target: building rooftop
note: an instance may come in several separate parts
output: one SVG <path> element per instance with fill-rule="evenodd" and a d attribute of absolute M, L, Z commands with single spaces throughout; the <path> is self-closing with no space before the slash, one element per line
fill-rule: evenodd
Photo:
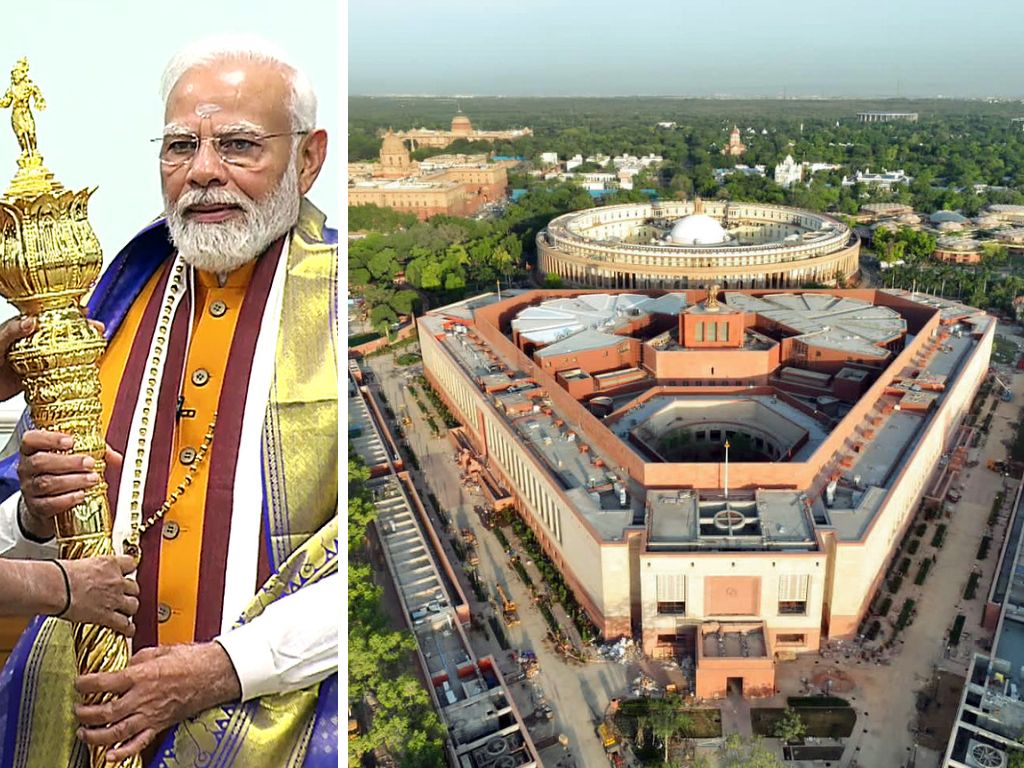
<path fill-rule="evenodd" d="M 536 355 L 540 358 L 613 347 L 624 342 L 624 337 L 590 329 L 585 329 L 580 332 L 553 343 L 537 351 Z"/>
<path fill-rule="evenodd" d="M 702 650 L 705 657 L 720 658 L 762 658 L 767 656 L 767 647 L 763 627 L 759 626 L 747 629 L 730 629 L 728 624 L 722 624 L 718 631 L 704 633 Z"/>
<path fill-rule="evenodd" d="M 812 523 L 801 494 L 792 491 L 757 489 L 752 496 L 748 491 L 728 500 L 720 496 L 703 498 L 697 490 L 649 490 L 646 501 L 648 548 L 653 551 L 733 551 L 756 550 L 803 551 L 817 549 Z"/>
<path fill-rule="evenodd" d="M 421 181 L 409 178 L 393 180 L 360 180 L 350 185 L 355 189 L 378 189 L 390 191 L 420 191 L 453 189 L 461 186 L 458 182 L 450 181 Z"/>
<path fill-rule="evenodd" d="M 618 463 L 634 460 L 603 446 L 607 433 L 590 435 L 552 401 L 557 378 L 548 383 L 539 369 L 528 375 L 516 369 L 513 344 L 490 344 L 473 331 L 452 331 L 450 318 L 473 311 L 464 303 L 439 310 L 421 321 L 465 371 L 489 393 L 488 398 L 584 520 L 606 541 L 620 541 L 628 528 L 647 525 L 651 549 L 717 550 L 770 549 L 801 551 L 817 548 L 816 528 L 833 529 L 841 541 L 862 539 L 913 451 L 919 431 L 931 425 L 931 413 L 944 401 L 946 384 L 952 385 L 992 318 L 956 302 L 894 289 L 883 292 L 939 311 L 941 339 L 936 335 L 904 371 L 889 371 L 884 394 L 860 422 L 843 426 L 850 438 L 824 458 L 818 477 L 805 488 L 755 487 L 759 463 L 809 462 L 850 410 L 834 397 L 788 394 L 778 388 L 717 394 L 664 390 L 652 395 L 597 385 L 601 424 L 645 464 L 698 462 L 718 466 L 718 485 L 706 471 L 696 489 L 646 488 Z M 818 345 L 831 344 L 853 357 L 887 361 L 890 343 L 913 344 L 907 320 L 893 308 L 844 295 L 779 293 L 756 296 L 726 291 L 723 308 L 756 313 L 786 329 Z M 522 308 L 512 323 L 521 333 L 552 339 L 540 357 L 621 343 L 623 337 L 608 332 L 662 302 L 660 309 L 687 308 L 685 294 L 651 298 L 636 294 L 582 294 Z M 702 423 L 721 434 L 698 438 L 716 446 L 725 439 L 757 442 L 738 471 L 748 478 L 745 490 L 734 487 L 726 507 L 724 467 L 721 457 L 663 450 L 659 437 L 678 429 L 698 432 Z M 791 371 L 787 383 L 826 392 L 831 377 L 868 385 L 879 374 L 846 364 L 833 374 L 789 362 L 775 376 Z M 562 380 L 601 376 L 570 369 L 557 374 Z M 831 473 L 837 481 L 827 495 L 824 486 Z M 493 302 L 494 296 L 480 298 L 480 306 Z M 633 372 L 651 376 L 646 367 Z M 647 342 L 659 347 L 659 336 Z"/>
<path fill-rule="evenodd" d="M 816 346 L 835 349 L 881 360 L 888 358 L 890 353 L 883 345 L 900 337 L 906 330 L 906 321 L 894 310 L 856 299 L 814 293 L 792 294 L 771 294 L 760 297 L 726 291 L 725 302 L 729 307 L 759 314 L 772 321 L 790 329 L 804 340 Z"/>
<path fill-rule="evenodd" d="M 549 344 L 588 329 L 610 332 L 644 315 L 657 313 L 666 314 L 677 314 L 686 304 L 685 296 L 681 294 L 669 294 L 656 299 L 639 294 L 583 294 L 579 296 L 547 300 L 538 305 L 526 307 L 518 313 L 512 322 L 512 331 L 518 331 L 522 338 L 537 344 Z"/>
<path fill-rule="evenodd" d="M 367 467 L 374 467 L 386 464 L 388 459 L 386 447 L 378 432 L 368 407 L 355 383 L 350 378 L 348 397 L 348 440 L 352 450 L 361 458 Z"/>

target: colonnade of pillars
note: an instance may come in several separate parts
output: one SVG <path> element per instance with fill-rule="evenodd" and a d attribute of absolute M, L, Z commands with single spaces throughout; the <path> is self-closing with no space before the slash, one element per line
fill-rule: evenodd
<path fill-rule="evenodd" d="M 705 286 L 716 282 L 725 289 L 775 289 L 794 288 L 806 283 L 813 282 L 827 285 L 834 283 L 837 267 L 844 275 L 853 274 L 856 270 L 856 256 L 844 260 L 840 265 L 833 264 L 744 275 L 725 275 L 703 278 L 669 275 L 654 275 L 618 270 L 596 269 L 558 260 L 547 260 L 548 264 L 542 264 L 542 268 L 549 267 L 548 271 L 558 275 L 568 285 L 591 288 L 626 289 L 659 289 L 680 290 Z"/>

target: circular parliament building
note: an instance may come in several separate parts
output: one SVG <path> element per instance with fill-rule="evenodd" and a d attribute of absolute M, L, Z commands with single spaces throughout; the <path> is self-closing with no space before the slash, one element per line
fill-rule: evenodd
<path fill-rule="evenodd" d="M 622 289 L 688 289 L 716 284 L 728 289 L 789 288 L 810 284 L 831 285 L 846 281 L 858 273 L 859 239 L 849 227 L 831 216 L 806 210 L 764 204 L 723 201 L 663 201 L 615 205 L 574 212 L 555 218 L 537 237 L 538 265 L 541 275 L 554 274 L 571 286 Z"/>

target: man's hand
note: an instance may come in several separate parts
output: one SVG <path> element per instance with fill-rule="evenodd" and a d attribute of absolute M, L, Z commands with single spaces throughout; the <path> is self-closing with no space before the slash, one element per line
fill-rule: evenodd
<path fill-rule="evenodd" d="M 36 539 L 47 540 L 55 534 L 54 517 L 68 510 L 84 500 L 86 490 L 100 482 L 100 477 L 95 471 L 95 460 L 89 456 L 67 454 L 57 452 L 72 450 L 74 443 L 73 438 L 65 434 L 43 430 L 30 430 L 24 434 L 21 441 L 18 474 L 22 494 L 23 508 L 20 518 L 22 527 Z M 106 460 L 108 466 L 118 466 L 123 458 L 108 446 Z"/>
<path fill-rule="evenodd" d="M 7 359 L 7 353 L 9 348 L 14 342 L 31 334 L 36 329 L 36 321 L 34 317 L 19 317 L 10 318 L 0 326 L 0 401 L 5 401 L 21 392 L 22 386 L 20 379 L 11 367 Z"/>
<path fill-rule="evenodd" d="M 121 745 L 107 753 L 107 762 L 117 762 L 140 752 L 152 743 L 160 732 L 211 707 L 240 699 L 241 687 L 228 655 L 217 642 L 175 645 L 144 649 L 134 656 L 126 669 L 120 672 L 84 675 L 75 682 L 80 694 L 114 693 L 118 697 L 107 703 L 92 705 L 78 704 L 75 709 L 75 715 L 84 727 L 79 729 L 78 737 L 87 744 L 97 746 Z"/>

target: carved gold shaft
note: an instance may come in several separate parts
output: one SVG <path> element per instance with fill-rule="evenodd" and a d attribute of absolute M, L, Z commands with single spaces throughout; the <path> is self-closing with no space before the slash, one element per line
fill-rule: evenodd
<path fill-rule="evenodd" d="M 75 437 L 74 454 L 90 455 L 96 462 L 96 472 L 103 477 L 106 442 L 102 430 L 98 360 L 105 347 L 103 336 L 86 320 L 76 302 L 64 308 L 44 310 L 37 315 L 37 332 L 13 345 L 8 356 L 12 367 L 22 378 L 32 420 L 38 428 L 58 431 Z M 61 558 L 74 559 L 112 554 L 111 517 L 107 499 L 107 484 L 102 481 L 86 491 L 85 500 L 57 518 L 57 533 Z M 126 638 L 113 630 L 89 624 L 77 624 L 72 628 L 79 674 L 116 671 L 127 666 L 129 655 Z M 92 767 L 106 766 L 106 748 L 91 749 Z M 113 698 L 112 693 L 86 697 L 86 703 L 102 703 Z M 127 768 L 138 768 L 142 761 L 136 757 L 116 764 Z"/>
<path fill-rule="evenodd" d="M 98 363 L 106 344 L 101 334 L 87 320 L 79 304 L 100 272 L 103 253 L 86 215 L 91 190 L 68 192 L 45 166 L 37 145 L 30 105 L 44 106 L 41 92 L 28 76 L 28 61 L 22 58 L 11 71 L 11 86 L 0 100 L 0 107 L 13 107 L 13 126 L 22 150 L 16 174 L 0 200 L 0 293 L 25 314 L 38 318 L 35 332 L 11 345 L 7 355 L 12 368 L 21 377 L 33 422 L 37 428 L 62 432 L 74 437 L 73 453 L 89 455 L 96 461 L 95 471 L 103 477 L 105 452 Z M 74 559 L 112 554 L 111 518 L 105 481 L 87 490 L 84 501 L 55 520 L 61 558 Z M 72 626 L 78 674 L 121 671 L 127 665 L 129 656 L 126 638 L 107 628 L 84 624 Z M 105 747 L 90 749 L 91 768 L 107 767 Z M 102 703 L 115 697 L 111 693 L 85 697 L 88 704 Z M 116 763 L 122 768 L 142 768 L 138 756 Z"/>

